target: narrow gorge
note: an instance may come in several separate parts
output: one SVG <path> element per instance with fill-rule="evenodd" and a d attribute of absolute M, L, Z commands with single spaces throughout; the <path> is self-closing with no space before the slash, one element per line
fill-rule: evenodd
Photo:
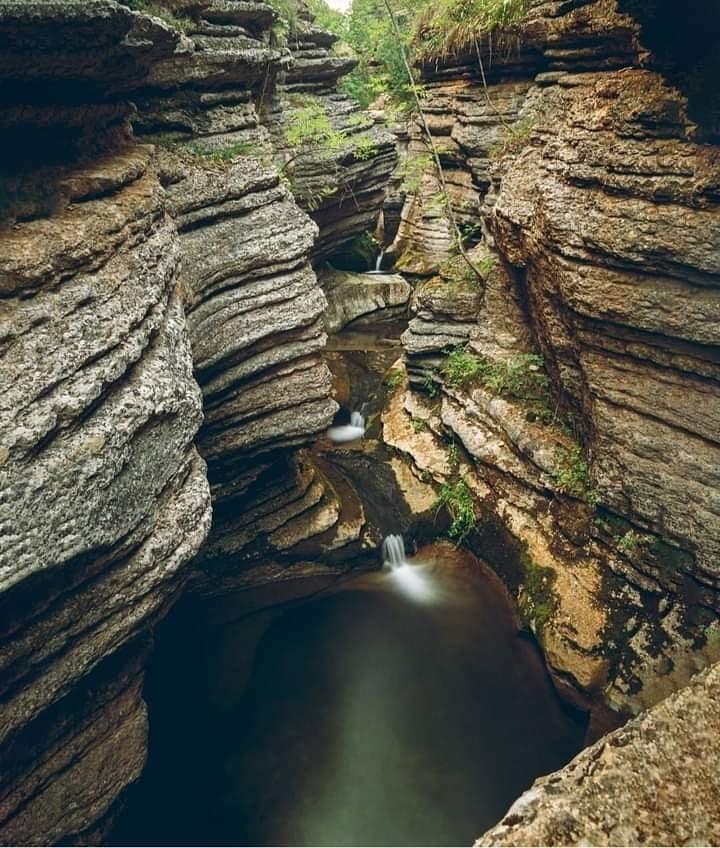
<path fill-rule="evenodd" d="M 720 844 L 720 62 L 720 9 L 710 0 L 681 11 L 671 0 L 455 0 L 409 8 L 380 0 L 357 0 L 342 14 L 314 0 L 0 0 L 0 119 L 6 152 L 0 167 L 0 606 L 0 844 L 583 845 Z"/>

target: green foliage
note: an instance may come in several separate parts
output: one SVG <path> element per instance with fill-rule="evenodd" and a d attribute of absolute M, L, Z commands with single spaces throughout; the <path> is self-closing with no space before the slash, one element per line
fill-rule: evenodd
<path fill-rule="evenodd" d="M 402 385 L 405 379 L 405 373 L 400 369 L 393 368 L 388 371 L 385 380 L 386 385 L 392 390 L 396 389 L 398 386 Z"/>
<path fill-rule="evenodd" d="M 554 586 L 556 574 L 552 568 L 536 564 L 526 553 L 523 557 L 523 565 L 525 573 L 522 589 L 519 598 L 519 607 L 522 617 L 528 624 L 533 623 L 537 634 L 541 635 L 545 627 L 557 608 L 558 601 Z"/>
<path fill-rule="evenodd" d="M 633 530 L 629 530 L 621 536 L 615 537 L 616 546 L 621 553 L 631 554 L 635 553 L 638 548 L 648 546 L 654 542 L 654 537 L 651 535 L 638 533 Z"/>
<path fill-rule="evenodd" d="M 398 168 L 398 174 L 402 180 L 402 191 L 408 194 L 412 195 L 417 193 L 421 185 L 423 175 L 429 171 L 434 173 L 434 160 L 430 154 L 409 155 L 405 154 Z"/>
<path fill-rule="evenodd" d="M 720 646 L 720 621 L 714 621 L 701 628 L 701 634 L 705 639 L 706 643 L 710 646 L 716 647 Z"/>
<path fill-rule="evenodd" d="M 448 462 L 451 467 L 455 468 L 459 466 L 460 462 L 460 456 L 458 446 L 453 441 L 448 447 Z"/>
<path fill-rule="evenodd" d="M 424 379 L 422 386 L 425 392 L 430 398 L 434 398 L 438 396 L 440 390 L 433 376 L 429 375 Z"/>
<path fill-rule="evenodd" d="M 482 276 L 486 278 L 497 265 L 497 261 L 496 257 L 492 255 L 489 255 L 484 257 L 475 263 Z"/>
<path fill-rule="evenodd" d="M 561 493 L 585 500 L 592 506 L 598 505 L 598 494 L 591 486 L 588 464 L 579 445 L 569 447 L 561 447 L 556 450 L 555 460 L 556 464 L 552 476 L 558 489 Z"/>
<path fill-rule="evenodd" d="M 367 161 L 378 154 L 377 144 L 371 135 L 363 133 L 350 138 L 345 131 L 337 130 L 332 124 L 321 102 L 313 97 L 305 95 L 294 95 L 290 101 L 296 107 L 292 113 L 285 130 L 285 134 L 288 144 L 299 150 L 291 162 L 307 153 L 315 153 L 320 148 L 331 151 L 335 150 L 351 154 L 357 161 Z M 315 198 L 316 207 L 327 195 L 324 188 Z M 309 198 L 304 198 L 306 209 Z M 359 116 L 361 123 L 363 118 Z"/>
<path fill-rule="evenodd" d="M 542 370 L 544 361 L 541 356 L 534 354 L 518 354 L 507 360 L 492 363 L 488 374 L 484 381 L 485 388 L 495 394 L 515 398 L 519 400 L 530 400 L 542 395 L 547 388 L 549 380 Z"/>
<path fill-rule="evenodd" d="M 320 208 L 323 205 L 324 201 L 338 193 L 338 186 L 327 185 L 311 191 L 303 190 L 290 180 L 289 187 L 296 200 L 305 210 L 313 212 Z"/>
<path fill-rule="evenodd" d="M 529 0 L 433 0 L 420 14 L 416 23 L 416 35 L 414 41 L 415 52 L 418 57 L 426 60 L 440 58 L 457 53 L 473 45 L 497 29 L 519 23 L 526 15 L 530 6 Z"/>
<path fill-rule="evenodd" d="M 298 4 L 297 0 L 268 0 L 269 4 L 275 9 L 279 16 L 279 20 L 273 27 L 271 31 L 272 37 L 272 42 L 277 46 L 286 46 L 291 32 L 296 29 L 298 22 Z"/>
<path fill-rule="evenodd" d="M 132 9 L 158 18 L 168 25 L 176 29 L 187 32 L 193 28 L 196 24 L 190 18 L 182 17 L 178 17 L 170 11 L 155 3 L 148 0 L 126 0 L 127 5 Z"/>
<path fill-rule="evenodd" d="M 454 52 L 498 28 L 515 23 L 523 18 L 529 5 L 529 0 L 418 0 L 413 4 L 395 4 L 395 13 L 402 36 L 400 43 L 395 34 L 383 0 L 353 0 L 349 13 L 345 15 L 333 9 L 323 0 L 307 0 L 318 25 L 335 33 L 341 40 L 335 49 L 351 51 L 358 61 L 357 67 L 340 81 L 341 90 L 356 100 L 364 108 L 381 95 L 388 94 L 396 108 L 414 109 L 412 90 L 402 58 L 403 49 L 411 57 L 414 49 L 417 58 L 432 58 Z M 297 28 L 299 0 L 269 0 L 282 18 L 277 32 L 284 44 Z"/>
<path fill-rule="evenodd" d="M 383 0 L 353 0 L 347 22 L 347 29 L 344 36 L 358 58 L 358 65 L 355 70 L 341 81 L 341 89 L 359 102 L 364 109 L 381 94 L 390 94 L 397 103 L 407 103 L 411 102 L 411 90 L 402 59 L 401 47 L 393 31 Z M 414 11 L 409 8 L 398 8 L 396 13 L 403 36 L 404 48 L 409 50 L 414 22 Z"/>
<path fill-rule="evenodd" d="M 371 127 L 373 123 L 372 118 L 371 120 L 365 112 L 359 112 L 352 115 L 348 122 L 350 127 L 367 129 Z"/>
<path fill-rule="evenodd" d="M 488 366 L 487 361 L 473 353 L 467 352 L 461 348 L 456 348 L 449 355 L 442 368 L 442 372 L 446 382 L 452 387 L 461 388 L 481 380 L 487 372 Z"/>
<path fill-rule="evenodd" d="M 457 288 L 463 288 L 474 287 L 478 285 L 478 280 L 477 276 L 471 267 L 461 254 L 450 257 L 440 264 L 439 269 L 439 273 L 443 280 L 451 286 Z"/>
<path fill-rule="evenodd" d="M 369 135 L 361 135 L 352 141 L 352 153 L 355 159 L 359 161 L 365 161 L 370 159 L 377 155 L 378 149 L 374 140 Z"/>
<path fill-rule="evenodd" d="M 301 147 L 310 145 L 319 146 L 335 149 L 341 148 L 345 141 L 344 135 L 333 127 L 320 102 L 310 101 L 303 108 L 297 109 L 293 112 L 285 132 L 288 143 L 294 147 Z"/>
<path fill-rule="evenodd" d="M 443 374 L 447 383 L 456 388 L 462 388 L 476 383 L 493 394 L 521 401 L 545 401 L 549 381 L 542 369 L 544 362 L 541 356 L 534 354 L 517 354 L 507 360 L 492 361 L 459 347 L 450 353 L 443 367 Z"/>
<path fill-rule="evenodd" d="M 460 477 L 453 482 L 444 483 L 441 488 L 438 497 L 432 508 L 437 512 L 444 507 L 448 512 L 452 521 L 449 532 L 450 537 L 457 542 L 461 542 L 477 527 L 477 519 L 471 490 L 464 478 Z"/>
<path fill-rule="evenodd" d="M 535 126 L 535 122 L 530 119 L 524 119 L 512 124 L 506 125 L 504 129 L 505 134 L 503 140 L 493 146 L 489 152 L 490 158 L 494 160 L 499 159 L 507 155 L 517 155 L 525 148 L 529 141 L 532 131 Z"/>
<path fill-rule="evenodd" d="M 348 16 L 329 6 L 325 0 L 307 0 L 307 4 L 315 19 L 315 24 L 320 27 L 334 33 L 342 40 L 347 40 L 348 32 Z"/>
<path fill-rule="evenodd" d="M 417 433 L 425 431 L 428 429 L 428 424 L 426 420 L 418 417 L 413 416 L 411 419 L 411 424 L 414 432 Z"/>

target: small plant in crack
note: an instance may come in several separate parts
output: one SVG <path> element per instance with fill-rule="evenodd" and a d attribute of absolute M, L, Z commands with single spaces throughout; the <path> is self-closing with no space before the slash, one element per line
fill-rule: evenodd
<path fill-rule="evenodd" d="M 455 481 L 443 484 L 433 508 L 437 514 L 442 508 L 446 509 L 451 519 L 451 525 L 449 531 L 450 538 L 460 543 L 477 527 L 477 519 L 473 496 L 469 486 L 464 477 L 458 477 Z"/>

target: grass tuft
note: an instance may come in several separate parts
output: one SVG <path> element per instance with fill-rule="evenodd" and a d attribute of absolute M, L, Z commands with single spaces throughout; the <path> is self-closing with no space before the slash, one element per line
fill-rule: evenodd
<path fill-rule="evenodd" d="M 446 508 L 452 521 L 449 532 L 450 537 L 459 544 L 477 527 L 477 518 L 472 493 L 465 479 L 461 477 L 453 482 L 445 483 L 441 488 L 438 497 L 433 506 L 436 513 L 442 508 Z"/>

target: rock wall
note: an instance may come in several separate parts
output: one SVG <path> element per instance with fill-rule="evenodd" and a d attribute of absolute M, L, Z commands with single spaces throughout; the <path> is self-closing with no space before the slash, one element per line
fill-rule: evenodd
<path fill-rule="evenodd" d="M 485 834 L 475 846 L 594 845 L 716 845 L 720 840 L 720 823 L 717 816 L 720 782 L 716 768 L 720 722 L 720 664 L 694 678 L 690 685 L 582 752 L 565 768 L 539 780 L 515 802 L 500 823 Z"/>
<path fill-rule="evenodd" d="M 338 37 L 314 25 L 311 14 L 300 3 L 297 19 L 289 31 L 288 42 L 292 59 L 279 92 L 278 122 L 274 135 L 275 145 L 297 200 L 317 223 L 320 231 L 314 250 L 315 259 L 326 259 L 353 238 L 373 229 L 385 197 L 386 186 L 397 162 L 395 138 L 385 127 L 378 125 L 349 98 L 338 91 L 338 81 L 355 67 L 356 59 L 333 55 L 332 49 Z M 299 145 L 288 143 L 288 131 L 302 123 L 315 109 L 325 116 L 332 130 L 342 136 L 342 141 L 311 133 L 306 142 Z"/>
<path fill-rule="evenodd" d="M 290 564 L 313 569 L 318 555 L 357 541 L 363 524 L 358 503 L 350 520 L 341 515 L 340 496 L 308 454 L 296 450 L 322 433 L 334 416 L 330 373 L 323 361 L 325 298 L 313 271 L 319 228 L 296 203 L 282 169 L 287 150 L 277 151 L 283 117 L 279 85 L 292 64 L 302 62 L 276 39 L 277 12 L 264 3 L 168 0 L 146 14 L 114 0 L 1 0 L 0 22 L 7 37 L 0 64 L 4 87 L 2 128 L 8 151 L 2 163 L 0 293 L 3 437 L 0 441 L 3 543 L 0 560 L 3 625 L 0 741 L 4 766 L 0 790 L 0 841 L 11 844 L 101 840 L 119 794 L 140 774 L 146 757 L 147 717 L 140 690 L 153 627 L 188 583 L 210 593 L 271 578 Z M 344 207 L 345 224 L 326 236 L 326 248 L 354 237 L 382 205 L 382 183 L 394 165 L 394 141 L 380 130 L 361 159 L 345 151 L 333 165 L 346 190 L 361 199 Z M 342 67 L 334 66 L 322 94 L 347 117 L 354 107 L 331 93 Z M 216 510 L 212 537 L 196 558 L 210 526 L 210 490 Z M 331 38 L 306 20 L 309 36 L 329 45 Z"/>
<path fill-rule="evenodd" d="M 415 291 L 416 314 L 404 339 L 414 391 L 404 403 L 415 416 L 424 394 L 438 394 L 425 414 L 435 422 L 438 442 L 453 440 L 466 455 L 467 471 L 485 517 L 475 541 L 504 573 L 543 645 L 558 686 L 582 704 L 601 698 L 618 710 L 637 711 L 684 684 L 695 671 L 716 658 L 720 543 L 718 330 L 716 320 L 720 304 L 719 157 L 713 120 L 698 125 L 695 101 L 698 82 L 680 91 L 655 69 L 660 61 L 642 44 L 643 27 L 612 0 L 577 3 L 533 2 L 526 21 L 511 32 L 496 34 L 491 58 L 488 42 L 480 45 L 486 88 L 474 49 L 424 65 L 431 128 L 443 151 L 455 207 L 485 238 L 473 252 L 484 277 L 479 283 L 450 260 L 447 222 L 441 210 L 429 210 L 436 181 L 412 149 L 424 146 L 412 126 L 406 173 L 419 172 L 406 202 L 396 248 L 402 267 L 422 273 L 442 272 Z M 448 373 L 448 349 L 461 345 L 484 365 L 483 377 L 459 386 Z M 520 543 L 513 568 L 495 550 L 507 530 Z M 656 42 L 665 74 L 671 74 L 672 52 Z M 701 115 L 714 115 L 705 99 Z"/>
<path fill-rule="evenodd" d="M 283 488 L 293 490 L 297 470 L 287 457 L 287 449 L 313 438 L 329 425 L 337 405 L 330 399 L 331 377 L 320 355 L 326 339 L 321 318 L 326 303 L 309 261 L 318 229 L 298 207 L 273 165 L 273 147 L 262 119 L 271 113 L 277 77 L 291 59 L 286 49 L 272 45 L 269 31 L 278 15 L 266 4 L 223 5 L 211 2 L 174 7 L 174 15 L 187 15 L 183 49 L 155 68 L 148 85 L 133 93 L 138 107 L 136 131 L 157 144 L 157 162 L 179 232 L 183 262 L 181 277 L 196 375 L 202 389 L 205 420 L 197 444 L 207 462 L 215 509 L 213 530 L 192 583 L 216 591 L 215 576 L 207 581 L 202 566 L 218 556 L 232 572 L 237 564 L 225 562 L 263 531 L 249 520 L 253 501 L 247 490 L 264 471 L 275 474 Z"/>
<path fill-rule="evenodd" d="M 192 443 L 203 415 L 177 282 L 180 245 L 152 164 L 152 148 L 135 142 L 128 122 L 133 110 L 118 89 L 144 78 L 154 62 L 172 54 L 179 39 L 169 28 L 111 2 L 4 2 L 0 3 L 0 25 L 5 39 L 0 66 L 3 88 L 2 223 L 0 227 L 0 528 L 0 604 L 2 611 L 0 738 L 3 767 L 0 782 L 0 841 L 4 844 L 49 844 L 67 838 L 86 839 L 124 787 L 140 774 L 146 755 L 147 717 L 141 694 L 143 664 L 153 625 L 178 595 L 210 523 L 210 503 L 205 466 Z"/>
<path fill-rule="evenodd" d="M 394 138 L 374 130 L 360 154 L 354 138 L 366 122 L 352 102 L 336 93 L 337 79 L 354 64 L 328 55 L 335 36 L 316 27 L 303 8 L 285 47 L 277 32 L 278 14 L 264 3 L 177 2 L 162 6 L 185 34 L 175 54 L 158 64 L 133 96 L 137 105 L 136 132 L 157 145 L 157 164 L 179 232 L 183 260 L 181 276 L 196 374 L 202 389 L 205 420 L 197 444 L 207 463 L 214 504 L 213 528 L 192 580 L 193 589 L 212 594 L 265 579 L 297 561 L 307 569 L 315 556 L 358 539 L 359 526 L 343 523 L 339 494 L 307 455 L 293 449 L 312 441 L 328 427 L 338 407 L 331 397 L 331 375 L 321 356 L 326 340 L 322 317 L 327 302 L 310 264 L 366 228 L 382 207 L 383 185 L 395 165 Z M 293 143 L 293 99 L 302 92 L 302 108 L 319 111 L 337 136 L 337 149 L 325 151 L 313 135 L 300 150 Z M 331 173 L 332 191 L 315 191 L 313 180 L 326 181 Z M 291 550 L 310 537 L 318 543 L 306 552 Z M 317 224 L 295 203 L 299 202 L 316 218 Z"/>

